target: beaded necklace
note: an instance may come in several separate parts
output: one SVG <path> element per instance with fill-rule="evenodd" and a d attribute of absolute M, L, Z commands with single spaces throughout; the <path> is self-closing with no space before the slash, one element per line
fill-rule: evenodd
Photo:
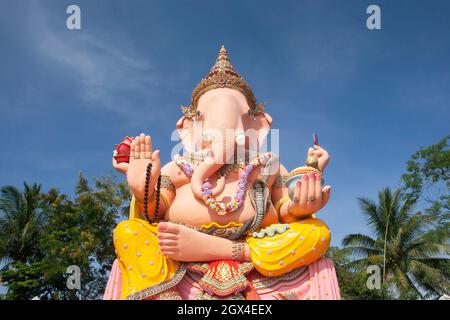
<path fill-rule="evenodd" d="M 210 182 L 207 178 L 203 183 L 202 188 L 202 198 L 206 205 L 217 212 L 220 215 L 225 215 L 235 211 L 243 205 L 245 194 L 247 181 L 249 176 L 253 169 L 260 165 L 265 165 L 271 160 L 271 153 L 266 153 L 261 155 L 260 155 L 245 165 L 244 169 L 239 178 L 238 185 L 238 189 L 233 199 L 229 202 L 217 201 L 212 195 L 212 187 Z M 186 175 L 191 178 L 194 171 L 189 162 L 184 159 L 179 159 L 182 157 L 175 157 L 175 162 Z"/>

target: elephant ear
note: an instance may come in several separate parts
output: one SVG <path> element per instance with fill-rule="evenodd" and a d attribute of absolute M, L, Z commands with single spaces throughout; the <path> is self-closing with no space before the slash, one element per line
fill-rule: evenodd
<path fill-rule="evenodd" d="M 255 131 L 258 142 L 258 148 L 262 146 L 267 135 L 272 125 L 272 117 L 268 114 L 264 112 L 260 112 L 260 113 L 246 117 L 244 121 L 244 126 L 246 130 L 250 129 Z"/>
<path fill-rule="evenodd" d="M 193 153 L 195 151 L 194 128 L 195 128 L 194 124 L 195 122 L 191 119 L 185 116 L 183 116 L 177 121 L 176 126 L 176 128 L 185 150 L 189 153 Z"/>

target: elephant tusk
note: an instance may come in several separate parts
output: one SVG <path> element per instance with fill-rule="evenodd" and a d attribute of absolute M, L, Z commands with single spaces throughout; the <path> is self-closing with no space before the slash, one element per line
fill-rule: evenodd
<path fill-rule="evenodd" d="M 238 146 L 242 146 L 245 145 L 245 135 L 243 133 L 239 133 L 236 137 L 235 139 Z"/>

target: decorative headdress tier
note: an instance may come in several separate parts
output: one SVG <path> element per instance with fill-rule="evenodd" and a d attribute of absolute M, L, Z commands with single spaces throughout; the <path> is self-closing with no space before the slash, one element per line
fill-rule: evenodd
<path fill-rule="evenodd" d="M 262 103 L 257 103 L 255 97 L 251 88 L 248 84 L 235 70 L 230 61 L 226 50 L 222 44 L 218 57 L 214 65 L 209 72 L 193 90 L 190 105 L 189 107 L 181 106 L 182 110 L 186 117 L 191 117 L 195 116 L 197 112 L 198 102 L 201 96 L 205 93 L 211 90 L 221 88 L 227 88 L 234 89 L 240 92 L 245 96 L 250 109 L 250 113 L 254 115 L 263 111 L 265 105 Z"/>

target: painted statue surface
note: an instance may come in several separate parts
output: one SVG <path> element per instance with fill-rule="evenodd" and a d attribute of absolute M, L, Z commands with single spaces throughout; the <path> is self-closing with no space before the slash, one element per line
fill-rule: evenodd
<path fill-rule="evenodd" d="M 258 103 L 250 87 L 231 65 L 226 49 L 222 47 L 212 69 L 193 91 L 190 105 L 182 108 L 182 115 L 175 125 L 184 146 L 184 153 L 176 156 L 167 164 L 161 164 L 159 151 L 153 149 L 151 136 L 143 134 L 127 140 L 116 149 L 113 159 L 113 166 L 126 176 L 132 196 L 129 219 L 118 224 L 113 235 L 117 258 L 113 266 L 104 299 L 339 299 L 339 290 L 332 262 L 324 256 L 330 242 L 330 232 L 326 224 L 315 216 L 326 204 L 330 196 L 330 186 L 323 186 L 323 175 L 329 160 L 329 154 L 319 144 L 316 137 L 312 147 L 307 151 L 307 164 L 302 164 L 303 155 L 299 154 L 299 167 L 289 172 L 280 162 L 278 155 L 265 149 L 264 142 L 272 125 L 272 118 L 264 110 L 264 105 Z"/>

